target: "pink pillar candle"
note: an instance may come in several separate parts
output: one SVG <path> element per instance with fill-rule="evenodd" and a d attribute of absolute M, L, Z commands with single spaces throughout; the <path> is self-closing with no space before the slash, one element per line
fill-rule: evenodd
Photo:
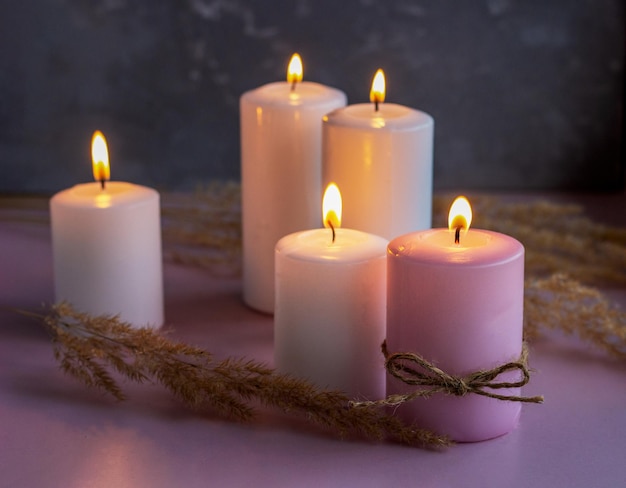
<path fill-rule="evenodd" d="M 454 230 L 433 229 L 400 236 L 388 244 L 388 282 L 387 343 L 389 352 L 414 352 L 448 373 L 461 376 L 483 369 L 490 369 L 503 363 L 518 359 L 522 344 L 524 269 L 524 248 L 517 240 L 505 235 L 489 231 L 473 229 L 461 234 L 459 243 L 455 244 Z M 521 407 L 520 403 L 493 399 L 473 394 L 460 397 L 437 393 L 430 398 L 418 399 L 398 407 L 397 414 L 406 420 L 461 442 L 481 441 L 502 435 L 517 427 Z M 395 378 L 387 376 L 387 394 L 406 393 L 414 390 Z M 497 390 L 503 395 L 519 395 L 520 388 Z M 500 375 L 499 380 L 516 379 L 515 373 Z"/>

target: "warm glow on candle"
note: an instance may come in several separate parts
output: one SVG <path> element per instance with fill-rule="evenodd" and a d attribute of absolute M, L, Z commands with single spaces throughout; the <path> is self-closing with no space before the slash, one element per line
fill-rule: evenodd
<path fill-rule="evenodd" d="M 103 134 L 99 131 L 95 131 L 92 137 L 92 143 L 91 147 L 93 167 L 93 174 L 96 181 L 104 182 L 110 180 L 110 169 L 108 151 L 106 141 Z"/>
<path fill-rule="evenodd" d="M 292 57 L 288 66 L 287 75 L 287 82 L 293 85 L 296 83 L 301 82 L 303 78 L 303 68 L 302 61 L 298 53 L 293 53 Z"/>
<path fill-rule="evenodd" d="M 330 183 L 325 191 L 322 204 L 323 210 L 323 222 L 325 227 L 336 228 L 340 227 L 341 223 L 342 209 L 342 201 L 339 189 L 335 183 Z"/>
<path fill-rule="evenodd" d="M 456 232 L 455 243 L 459 243 L 459 231 L 463 229 L 466 233 L 469 230 L 472 219 L 472 212 L 470 204 L 466 197 L 462 196 L 458 196 L 454 201 L 450 208 L 448 219 L 448 225 L 450 230 Z"/>
<path fill-rule="evenodd" d="M 374 77 L 370 93 L 370 101 L 377 104 L 379 103 L 383 103 L 385 99 L 385 93 L 386 89 L 385 78 L 384 73 L 382 69 L 378 69 Z"/>

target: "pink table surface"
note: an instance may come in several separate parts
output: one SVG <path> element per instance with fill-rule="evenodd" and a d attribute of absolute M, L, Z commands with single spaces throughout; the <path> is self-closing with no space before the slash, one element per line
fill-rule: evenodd
<path fill-rule="evenodd" d="M 615 361 L 577 341 L 558 337 L 533 343 L 530 362 L 535 371 L 525 395 L 545 394 L 545 405 L 524 405 L 520 426 L 508 435 L 483 443 L 457 445 L 444 452 L 433 452 L 387 443 L 339 440 L 295 418 L 265 409 L 253 423 L 242 424 L 190 411 L 157 386 L 126 384 L 129 400 L 120 404 L 66 377 L 56 365 L 48 337 L 37 323 L 1 308 L 0 313 L 0 487 L 203 487 L 207 486 L 332 487 L 360 486 L 498 487 L 626 487 L 626 363 Z M 241 304 L 239 279 L 217 278 L 200 269 L 169 264 L 165 265 L 165 295 L 167 323 L 174 337 L 206 348 L 218 356 L 245 356 L 272 364 L 272 318 L 252 311 Z M 52 268 L 49 230 L 43 225 L 0 221 L 0 306 L 35 310 L 52 300 Z M 614 224 L 626 224 L 626 194 L 606 196 L 558 197 L 558 201 L 580 201 L 589 206 L 590 214 Z M 614 301 L 626 307 L 626 289 L 617 287 L 605 290 Z M 608 201 L 618 205 L 617 210 L 607 211 Z"/>

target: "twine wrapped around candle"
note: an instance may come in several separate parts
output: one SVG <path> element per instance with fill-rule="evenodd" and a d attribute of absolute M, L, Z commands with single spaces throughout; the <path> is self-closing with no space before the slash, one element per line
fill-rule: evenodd
<path fill-rule="evenodd" d="M 472 393 L 504 401 L 515 401 L 529 403 L 543 403 L 543 396 L 526 397 L 513 395 L 502 395 L 484 390 L 488 389 L 518 388 L 527 384 L 530 379 L 530 373 L 527 365 L 528 349 L 524 342 L 520 356 L 517 360 L 503 364 L 489 370 L 480 370 L 464 376 L 455 376 L 445 372 L 417 354 L 407 352 L 390 354 L 387 349 L 386 340 L 381 347 L 385 360 L 385 367 L 388 373 L 408 385 L 426 387 L 406 394 L 395 394 L 379 401 L 355 401 L 350 404 L 354 407 L 387 406 L 397 406 L 420 397 L 428 397 L 436 393 L 443 393 L 458 396 L 462 396 Z M 520 380 L 511 382 L 497 381 L 497 377 L 504 372 L 519 370 L 523 376 Z M 419 369 L 407 366 L 406 362 L 415 363 Z"/>

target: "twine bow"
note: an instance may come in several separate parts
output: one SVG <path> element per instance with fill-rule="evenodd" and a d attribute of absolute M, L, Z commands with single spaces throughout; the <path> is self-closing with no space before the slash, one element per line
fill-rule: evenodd
<path fill-rule="evenodd" d="M 508 388 L 518 388 L 527 384 L 531 378 L 527 364 L 528 353 L 527 344 L 523 344 L 521 355 L 518 360 L 500 365 L 492 369 L 476 371 L 465 376 L 455 376 L 445 372 L 417 354 L 413 353 L 389 353 L 387 349 L 386 340 L 381 347 L 385 360 L 385 368 L 389 374 L 408 385 L 423 387 L 407 394 L 398 394 L 390 395 L 386 399 L 377 401 L 351 402 L 354 407 L 379 405 L 383 406 L 396 406 L 419 397 L 427 397 L 439 392 L 457 396 L 463 396 L 472 393 L 504 401 L 515 401 L 529 403 L 543 403 L 543 396 L 528 397 L 513 395 L 502 395 L 486 390 L 486 388 L 494 390 Z M 503 381 L 497 381 L 498 376 L 509 371 L 519 371 L 522 376 L 519 380 L 511 382 Z M 406 366 L 407 362 L 414 363 L 416 367 Z"/>

